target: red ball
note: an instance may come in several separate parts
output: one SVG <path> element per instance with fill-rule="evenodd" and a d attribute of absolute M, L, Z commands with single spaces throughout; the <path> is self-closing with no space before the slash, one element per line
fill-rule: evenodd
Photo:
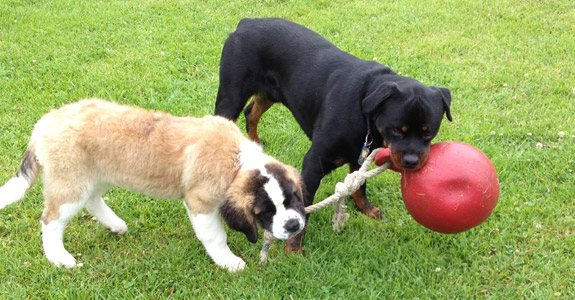
<path fill-rule="evenodd" d="M 419 223 L 427 228 L 440 233 L 456 233 L 468 230 L 480 224 L 488 218 L 497 204 L 500 189 L 496 170 L 491 162 L 481 151 L 470 145 L 458 142 L 442 142 L 431 146 L 428 161 L 421 169 L 415 171 L 405 170 L 400 170 L 402 175 L 401 187 L 404 203 L 411 216 Z M 382 164 L 383 159 L 389 152 L 387 148 L 376 156 L 376 164 Z"/>

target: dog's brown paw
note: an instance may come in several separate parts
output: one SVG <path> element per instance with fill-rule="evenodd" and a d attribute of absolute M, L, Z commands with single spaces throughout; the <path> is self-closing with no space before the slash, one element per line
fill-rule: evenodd
<path fill-rule="evenodd" d="M 355 203 L 358 210 L 364 214 L 372 218 L 373 219 L 381 220 L 382 218 L 382 213 L 380 209 L 376 207 L 371 205 L 364 193 L 360 190 L 359 190 L 354 193 L 351 196 Z"/>
<path fill-rule="evenodd" d="M 360 211 L 364 214 L 372 218 L 372 219 L 381 220 L 383 215 L 380 209 L 376 207 L 370 206 L 369 208 L 361 210 Z"/>
<path fill-rule="evenodd" d="M 286 244 L 284 247 L 284 253 L 287 254 L 298 253 L 302 255 L 303 256 L 305 256 L 305 251 L 300 246 L 296 247 L 292 247 L 292 246 Z"/>
<path fill-rule="evenodd" d="M 302 249 L 303 245 L 302 240 L 303 242 L 303 237 L 305 236 L 305 232 L 306 230 L 305 229 L 297 235 L 291 238 L 287 239 L 284 248 L 284 253 L 288 254 L 289 253 L 298 253 L 302 255 L 305 255 L 305 251 Z"/>

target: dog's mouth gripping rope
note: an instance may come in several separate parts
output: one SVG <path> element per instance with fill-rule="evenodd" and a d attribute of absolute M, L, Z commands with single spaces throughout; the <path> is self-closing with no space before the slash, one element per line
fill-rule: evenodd
<path fill-rule="evenodd" d="M 345 198 L 358 190 L 365 182 L 369 178 L 376 176 L 389 168 L 392 162 L 388 162 L 374 169 L 368 170 L 369 167 L 374 160 L 376 155 L 383 148 L 378 148 L 371 152 L 371 153 L 365 160 L 358 171 L 356 171 L 347 175 L 343 182 L 336 183 L 335 193 L 331 196 L 315 204 L 309 206 L 305 208 L 305 213 L 308 214 L 333 204 L 334 210 L 335 212 L 332 218 L 333 225 L 333 229 L 340 233 L 349 217 L 349 213 L 346 212 Z M 266 264 L 268 259 L 268 251 L 274 238 L 272 233 L 266 230 L 264 234 L 264 239 L 262 249 L 260 252 L 260 264 Z"/>

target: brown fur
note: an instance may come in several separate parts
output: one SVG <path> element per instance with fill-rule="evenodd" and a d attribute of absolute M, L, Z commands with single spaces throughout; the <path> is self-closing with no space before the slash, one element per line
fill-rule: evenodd
<path fill-rule="evenodd" d="M 261 143 L 258 134 L 258 124 L 261 117 L 274 103 L 267 97 L 265 93 L 258 93 L 252 96 L 252 102 L 248 106 L 245 111 L 246 121 L 246 130 L 249 138 L 257 143 Z"/>
<path fill-rule="evenodd" d="M 220 117 L 186 118 L 173 116 L 166 113 L 150 111 L 135 107 L 128 107 L 97 99 L 89 99 L 65 106 L 46 115 L 37 124 L 28 150 L 36 149 L 35 154 L 43 169 L 45 181 L 45 209 L 42 217 L 45 224 L 59 217 L 59 207 L 63 204 L 78 200 L 94 178 L 104 178 L 113 185 L 155 197 L 173 199 L 183 198 L 194 214 L 211 212 L 223 202 L 229 189 L 240 170 L 240 143 L 247 140 L 234 123 Z M 246 201 L 245 197 L 227 197 Z M 241 179 L 236 185 L 242 186 Z"/>
<path fill-rule="evenodd" d="M 178 117 L 165 113 L 146 110 L 97 99 L 86 99 L 54 110 L 40 119 L 35 126 L 29 145 L 18 173 L 0 188 L 0 209 L 23 198 L 27 189 L 31 188 L 41 168 L 43 173 L 45 207 L 42 216 L 42 241 L 46 258 L 57 266 L 77 267 L 75 258 L 64 248 L 62 235 L 68 222 L 84 207 L 101 223 L 114 233 L 123 234 L 127 231 L 127 224 L 107 206 L 101 196 L 110 188 L 116 186 L 158 198 L 183 199 L 191 222 L 197 237 L 215 263 L 231 271 L 243 269 L 246 263 L 228 248 L 225 228 L 219 219 L 218 212 L 230 228 L 244 233 L 250 242 L 255 243 L 258 238 L 257 225 L 271 232 L 276 238 L 287 239 L 299 233 L 305 226 L 303 183 L 296 170 L 263 153 L 260 146 L 246 138 L 233 122 L 221 117 L 207 116 L 202 118 Z"/>

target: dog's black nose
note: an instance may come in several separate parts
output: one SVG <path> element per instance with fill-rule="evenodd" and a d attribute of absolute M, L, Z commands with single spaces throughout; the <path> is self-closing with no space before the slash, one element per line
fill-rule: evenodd
<path fill-rule="evenodd" d="M 300 225 L 298 220 L 296 219 L 289 219 L 291 220 L 287 221 L 285 225 L 284 224 L 285 229 L 289 232 L 295 232 L 299 230 L 300 229 Z"/>
<path fill-rule="evenodd" d="M 403 168 L 408 169 L 412 169 L 416 168 L 419 163 L 420 158 L 419 157 L 418 155 L 412 154 L 404 154 L 403 159 Z"/>

